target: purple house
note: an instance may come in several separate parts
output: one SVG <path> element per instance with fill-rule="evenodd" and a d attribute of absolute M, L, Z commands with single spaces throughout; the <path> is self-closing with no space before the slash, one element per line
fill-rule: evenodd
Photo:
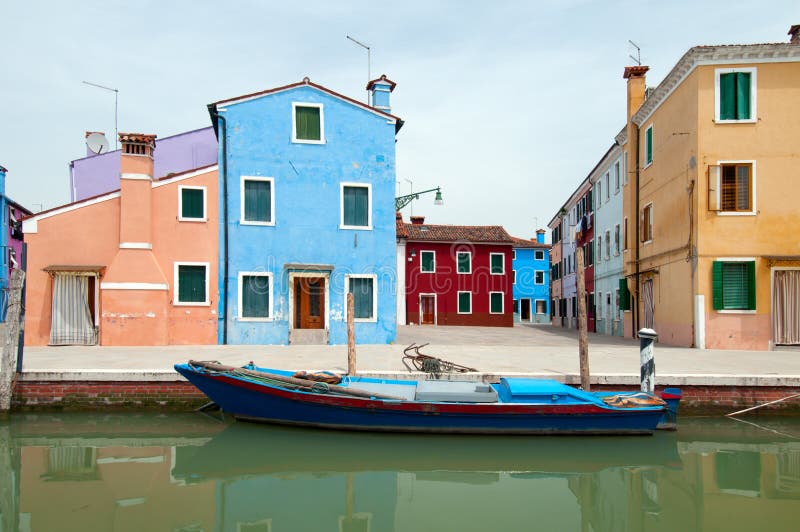
<path fill-rule="evenodd" d="M 23 243 L 23 234 L 21 228 L 21 221 L 22 217 L 33 213 L 12 200 L 5 195 L 5 185 L 7 170 L 0 165 L 0 221 L 2 225 L 0 229 L 0 249 L 1 253 L 0 262 L 0 322 L 5 320 L 5 315 L 8 299 L 8 291 L 10 271 L 15 268 L 23 269 L 22 259 Z"/>
<path fill-rule="evenodd" d="M 157 139 L 154 155 L 154 178 L 162 177 L 172 173 L 177 173 L 216 163 L 218 156 L 218 144 L 213 128 L 208 127 Z M 87 150 L 87 156 L 70 162 L 70 179 L 71 201 L 78 201 L 120 189 L 119 175 L 120 159 L 120 149 L 97 155 Z"/>

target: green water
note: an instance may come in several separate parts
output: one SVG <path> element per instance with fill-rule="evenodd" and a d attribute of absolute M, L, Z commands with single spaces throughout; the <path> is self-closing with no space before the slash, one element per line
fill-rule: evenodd
<path fill-rule="evenodd" d="M 466 531 L 569 530 L 582 531 L 800 530 L 800 418 L 746 418 L 755 424 L 715 418 L 681 420 L 678 431 L 647 437 L 513 437 L 385 435 L 302 430 L 223 422 L 201 415 L 35 415 L 16 415 L 0 425 L 0 531 L 230 531 L 234 532 L 323 531 Z"/>

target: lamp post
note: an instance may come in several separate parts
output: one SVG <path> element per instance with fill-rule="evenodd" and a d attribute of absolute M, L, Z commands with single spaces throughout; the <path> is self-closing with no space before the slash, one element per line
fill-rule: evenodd
<path fill-rule="evenodd" d="M 444 204 L 440 187 L 430 189 L 397 197 L 395 199 L 395 207 L 397 212 L 414 200 L 419 198 L 419 196 L 432 192 L 436 192 L 434 201 L 434 205 L 440 206 Z"/>

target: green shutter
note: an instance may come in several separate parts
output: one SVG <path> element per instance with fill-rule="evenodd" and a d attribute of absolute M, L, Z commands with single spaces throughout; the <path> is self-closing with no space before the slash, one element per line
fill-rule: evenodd
<path fill-rule="evenodd" d="M 241 317 L 248 318 L 269 318 L 269 300 L 270 296 L 269 287 L 269 277 L 265 276 L 242 276 L 242 302 Z"/>
<path fill-rule="evenodd" d="M 366 187 L 344 186 L 343 191 L 343 201 L 344 215 L 343 226 L 367 227 L 369 224 L 369 189 Z"/>
<path fill-rule="evenodd" d="M 624 278 L 619 279 L 619 302 L 620 310 L 626 311 L 630 309 L 630 294 L 628 289 L 627 280 Z"/>
<path fill-rule="evenodd" d="M 723 303 L 723 262 L 718 261 L 714 261 L 712 267 L 712 281 L 713 303 L 713 308 L 716 310 L 720 310 L 724 308 Z"/>
<path fill-rule="evenodd" d="M 361 319 L 373 319 L 373 310 L 374 290 L 372 278 L 349 278 L 349 291 L 354 295 L 354 318 Z"/>
<path fill-rule="evenodd" d="M 435 266 L 434 268 L 435 261 L 433 252 L 427 252 L 423 251 L 421 254 L 421 272 L 434 272 Z"/>
<path fill-rule="evenodd" d="M 261 222 L 272 222 L 271 205 L 271 181 L 244 180 L 244 221 Z"/>
<path fill-rule="evenodd" d="M 471 255 L 468 253 L 459 253 L 457 256 L 458 264 L 457 269 L 458 273 L 469 273 L 471 270 Z"/>
<path fill-rule="evenodd" d="M 755 261 L 747 262 L 747 281 L 748 287 L 747 310 L 756 310 L 756 280 Z"/>
<path fill-rule="evenodd" d="M 464 292 L 458 294 L 458 313 L 471 313 L 471 293 Z"/>
<path fill-rule="evenodd" d="M 646 164 L 652 163 L 653 159 L 653 131 L 651 126 L 646 131 L 645 136 Z"/>
<path fill-rule="evenodd" d="M 178 303 L 206 302 L 206 267 L 194 265 L 178 265 Z"/>
<path fill-rule="evenodd" d="M 751 74 L 748 72 L 739 72 L 735 74 L 736 78 L 736 119 L 741 120 L 751 119 L 751 111 L 750 107 L 751 97 Z"/>
<path fill-rule="evenodd" d="M 205 191 L 201 189 L 181 188 L 181 218 L 201 219 L 205 219 L 204 204 L 204 199 Z"/>
<path fill-rule="evenodd" d="M 504 271 L 504 256 L 500 254 L 491 254 L 491 274 L 502 274 Z"/>
<path fill-rule="evenodd" d="M 720 74 L 720 79 L 719 88 L 720 92 L 719 96 L 720 102 L 720 120 L 732 120 L 736 119 L 737 105 L 736 74 L 734 73 Z"/>
<path fill-rule="evenodd" d="M 296 138 L 299 140 L 312 140 L 317 141 L 321 140 L 320 115 L 320 108 L 314 107 L 297 106 L 295 109 L 296 117 Z"/>
<path fill-rule="evenodd" d="M 490 313 L 503 313 L 503 293 L 494 292 L 490 294 Z"/>

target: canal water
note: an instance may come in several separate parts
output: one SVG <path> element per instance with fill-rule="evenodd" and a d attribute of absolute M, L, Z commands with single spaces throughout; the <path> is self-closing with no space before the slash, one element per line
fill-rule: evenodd
<path fill-rule="evenodd" d="M 363 434 L 295 429 L 222 421 L 199 414 L 142 415 L 20 414 L 0 423 L 0 531 L 228 531 L 235 532 L 330 531 L 334 532 L 547 530 L 558 531 L 800 531 L 800 418 L 754 417 L 742 421 L 720 418 L 688 418 L 681 420 L 678 431 L 647 437 L 506 437 Z"/>

